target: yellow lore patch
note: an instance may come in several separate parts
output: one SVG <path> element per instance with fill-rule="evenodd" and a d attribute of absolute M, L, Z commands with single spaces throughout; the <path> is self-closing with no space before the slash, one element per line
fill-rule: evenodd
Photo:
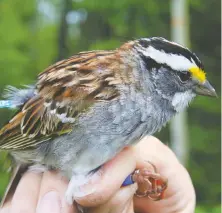
<path fill-rule="evenodd" d="M 200 81 L 202 84 L 206 79 L 206 74 L 203 70 L 198 67 L 192 67 L 189 71 L 191 72 L 192 76 L 193 77 Z"/>

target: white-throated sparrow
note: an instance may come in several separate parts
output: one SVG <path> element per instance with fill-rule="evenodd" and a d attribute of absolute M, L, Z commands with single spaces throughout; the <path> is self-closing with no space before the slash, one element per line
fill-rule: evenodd
<path fill-rule="evenodd" d="M 6 95 L 8 106 L 21 108 L 17 114 L 0 131 L 0 149 L 9 150 L 17 162 L 23 165 L 43 165 L 48 169 L 59 169 L 70 181 L 66 195 L 68 202 L 72 203 L 74 197 L 93 192 L 82 192 L 80 186 L 84 185 L 98 172 L 95 170 L 112 158 L 125 147 L 137 143 L 143 136 L 152 134 L 158 130 L 178 112 L 184 109 L 197 94 L 212 96 L 216 96 L 215 91 L 206 79 L 202 63 L 195 54 L 180 45 L 161 38 L 156 37 L 152 38 L 145 38 L 127 42 L 119 48 L 113 51 L 96 51 L 82 52 L 51 66 L 39 75 L 36 85 L 20 90 L 10 87 Z M 96 173 L 91 176 L 92 170 Z"/>

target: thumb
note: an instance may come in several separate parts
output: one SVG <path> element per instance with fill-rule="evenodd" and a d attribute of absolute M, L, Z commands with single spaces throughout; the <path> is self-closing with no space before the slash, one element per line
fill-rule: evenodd
<path fill-rule="evenodd" d="M 89 186 L 96 189 L 94 192 L 83 197 L 77 198 L 75 198 L 76 202 L 83 206 L 90 207 L 101 205 L 105 203 L 113 197 L 119 190 L 122 184 L 126 177 L 134 171 L 136 166 L 136 160 L 133 154 L 133 152 L 131 148 L 127 148 L 115 156 L 115 158 L 114 158 L 102 166 L 102 168 L 98 171 L 100 175 L 99 179 L 95 185 Z M 86 188 L 89 188 L 88 184 Z"/>

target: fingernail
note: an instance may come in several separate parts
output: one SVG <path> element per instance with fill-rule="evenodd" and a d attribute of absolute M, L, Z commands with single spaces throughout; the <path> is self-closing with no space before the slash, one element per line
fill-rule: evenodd
<path fill-rule="evenodd" d="M 59 196 L 58 192 L 54 191 L 49 191 L 51 192 L 46 193 L 41 199 L 38 204 L 36 213 L 47 213 L 51 212 L 56 213 L 60 213 L 61 211 L 61 200 Z"/>

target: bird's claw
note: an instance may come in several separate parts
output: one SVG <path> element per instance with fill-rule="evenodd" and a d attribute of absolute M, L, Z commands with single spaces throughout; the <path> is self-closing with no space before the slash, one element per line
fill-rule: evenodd
<path fill-rule="evenodd" d="M 153 171 L 149 169 L 145 168 L 143 169 L 139 169 L 134 172 L 132 176 L 133 181 L 138 183 L 138 189 L 136 193 L 136 196 L 139 197 L 147 197 L 155 201 L 162 199 L 165 191 L 167 187 L 167 179 L 163 177 L 159 174 L 156 171 L 155 167 L 152 168 L 154 168 Z"/>

